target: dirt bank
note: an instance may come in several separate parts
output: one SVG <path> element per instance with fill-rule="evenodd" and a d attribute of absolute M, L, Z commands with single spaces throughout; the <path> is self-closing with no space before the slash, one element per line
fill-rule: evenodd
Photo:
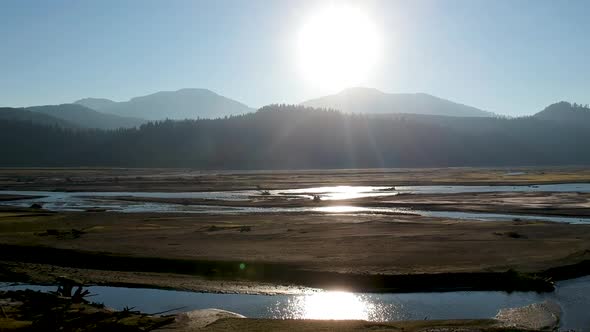
<path fill-rule="evenodd" d="M 429 210 L 475 212 L 514 214 L 573 216 L 590 216 L 590 194 L 586 193 L 566 192 L 561 193 L 557 192 L 499 192 L 495 193 L 475 193 L 441 194 L 401 195 L 370 200 L 362 203 L 367 206 L 386 207 L 404 207 L 419 210 Z"/>
<path fill-rule="evenodd" d="M 344 288 L 374 290 L 379 288 L 389 290 L 438 288 L 463 286 L 480 289 L 505 289 L 513 286 L 519 278 L 505 273 L 511 269 L 526 273 L 539 273 L 554 267 L 575 264 L 590 259 L 590 226 L 531 222 L 472 222 L 410 216 L 298 215 L 235 215 L 229 216 L 162 214 L 76 213 L 56 213 L 40 217 L 32 211 L 30 216 L 22 216 L 0 216 L 0 244 L 4 245 L 0 255 L 1 261 L 15 261 L 102 270 L 202 275 L 207 279 L 259 281 L 323 287 L 334 285 Z M 95 256 L 75 256 L 75 252 Z M 494 273 L 505 274 L 504 280 Z"/>
<path fill-rule="evenodd" d="M 42 197 L 43 196 L 36 196 L 24 195 L 0 194 L 0 202 L 5 201 L 11 201 L 27 199 L 34 199 Z"/>
<path fill-rule="evenodd" d="M 377 185 L 381 186 L 450 184 L 481 185 L 563 183 L 590 182 L 590 167 L 515 167 L 513 168 L 439 168 L 417 169 L 366 169 L 344 170 L 299 170 L 277 171 L 206 171 L 187 169 L 81 168 L 0 168 L 0 188 L 7 190 L 107 191 L 149 191 L 154 192 L 239 190 L 248 189 L 282 189 L 340 185 Z"/>
<path fill-rule="evenodd" d="M 504 326 L 496 320 L 474 320 L 416 321 L 388 322 L 386 323 L 359 321 L 294 320 L 247 319 L 227 318 L 218 321 L 206 327 L 205 331 L 389 331 L 405 331 L 409 332 L 418 331 L 446 331 L 450 332 L 469 331 L 477 332 L 492 331 L 498 332 L 503 331 L 523 331 L 516 328 Z"/>

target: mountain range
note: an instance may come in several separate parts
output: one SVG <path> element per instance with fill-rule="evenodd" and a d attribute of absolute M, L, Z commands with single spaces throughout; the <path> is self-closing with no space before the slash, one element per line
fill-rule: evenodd
<path fill-rule="evenodd" d="M 75 125 L 63 119 L 58 118 L 53 116 L 42 113 L 35 112 L 28 110 L 24 108 L 20 108 L 0 107 L 0 121 L 11 121 L 26 122 L 37 125 L 48 126 L 71 127 L 76 127 Z"/>
<path fill-rule="evenodd" d="M 14 108 L 6 107 L 0 108 L 0 120 L 14 120 L 27 121 L 36 124 L 56 126 L 67 128 L 106 129 L 128 128 L 138 126 L 146 122 L 146 120 L 128 117 L 124 117 L 106 113 L 99 112 L 77 104 L 62 104 L 60 105 L 52 105 L 38 106 L 23 108 Z"/>
<path fill-rule="evenodd" d="M 116 131 L 67 128 L 24 120 L 0 120 L 0 146 L 0 166 L 32 166 L 187 167 L 199 169 L 267 169 L 413 167 L 482 166 L 555 165 L 590 164 L 590 156 L 586 142 L 590 141 L 589 124 L 562 118 L 572 115 L 587 118 L 590 108 L 564 103 L 549 106 L 538 116 L 515 118 L 489 117 L 459 117 L 417 114 L 368 114 L 362 116 L 330 110 L 291 105 L 270 105 L 255 112 L 225 118 L 193 120 L 169 120 L 147 123 L 136 128 L 120 129 Z M 45 114 L 22 110 L 28 116 L 32 113 L 45 116 Z"/>
<path fill-rule="evenodd" d="M 493 117 L 493 113 L 485 111 L 469 106 L 457 103 L 423 93 L 385 93 L 376 89 L 358 87 L 344 90 L 337 94 L 322 97 L 304 102 L 301 104 L 309 107 L 333 109 L 349 113 L 401 113 L 434 115 L 455 116 L 480 117 Z"/>
<path fill-rule="evenodd" d="M 52 105 L 29 107 L 26 110 L 51 116 L 65 121 L 77 127 L 83 128 L 110 129 L 133 127 L 138 126 L 147 121 L 137 118 L 121 116 L 97 111 L 81 105 L 75 104 L 63 104 L 61 105 Z"/>
<path fill-rule="evenodd" d="M 117 102 L 102 98 L 86 98 L 73 102 L 98 111 L 114 114 L 121 116 L 128 116 L 150 120 L 177 119 L 215 118 L 252 112 L 254 109 L 234 100 L 219 95 L 207 89 L 183 89 L 175 91 L 165 91 L 134 98 L 124 102 Z M 423 93 L 403 94 L 384 93 L 376 89 L 359 87 L 347 89 L 337 94 L 306 101 L 300 105 L 318 108 L 334 109 L 349 113 L 401 113 L 454 116 L 470 116 L 489 117 L 495 114 L 469 106 L 457 103 Z"/>
<path fill-rule="evenodd" d="M 254 111 L 254 109 L 234 100 L 224 97 L 206 89 L 182 89 L 175 91 L 164 91 L 144 96 L 132 98 L 128 101 L 118 102 L 106 99 L 92 98 L 87 98 L 76 101 L 74 103 L 99 111 L 118 115 L 153 120 L 174 119 L 178 120 L 185 119 L 210 118 L 216 118 L 247 113 Z"/>
<path fill-rule="evenodd" d="M 75 128 L 111 129 L 136 127 L 149 121 L 209 118 L 221 118 L 232 115 L 251 113 L 255 110 L 239 102 L 217 94 L 207 89 L 183 89 L 175 91 L 165 91 L 133 98 L 128 101 L 118 102 L 102 98 L 85 98 L 70 104 L 38 106 L 23 108 L 0 108 L 0 120 L 26 120 L 38 124 L 52 125 Z M 350 88 L 336 94 L 305 101 L 300 105 L 321 109 L 331 109 L 349 113 L 374 114 L 403 114 L 442 124 L 456 122 L 458 117 L 481 118 L 497 117 L 493 113 L 423 93 L 386 93 L 370 88 Z M 550 121 L 567 122 L 572 125 L 582 125 L 590 123 L 590 114 L 579 105 L 562 102 L 550 106 L 533 116 L 538 119 Z"/>

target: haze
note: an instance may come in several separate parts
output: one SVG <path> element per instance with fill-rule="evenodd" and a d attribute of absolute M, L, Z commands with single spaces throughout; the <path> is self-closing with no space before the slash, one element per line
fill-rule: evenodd
<path fill-rule="evenodd" d="M 312 84 L 301 68 L 299 33 L 317 12 L 334 5 L 354 7 L 372 22 L 379 38 L 379 56 L 376 63 L 349 82 L 354 85 L 373 88 L 392 93 L 427 93 L 496 113 L 508 115 L 532 114 L 559 100 L 587 103 L 590 68 L 587 57 L 590 52 L 587 37 L 590 27 L 588 1 L 450 1 L 214 1 L 105 1 L 83 2 L 61 0 L 43 2 L 25 1 L 0 1 L 0 74 L 0 105 L 10 107 L 67 103 L 86 97 L 103 97 L 119 101 L 158 91 L 193 87 L 206 88 L 235 99 L 253 108 L 272 103 L 295 103 L 337 92 L 346 86 Z"/>
<path fill-rule="evenodd" d="M 590 70 L 589 60 L 590 0 L 340 0 L 0 0 L 0 331 L 211 331 L 423 331 L 472 332 L 587 331 L 590 326 Z"/>

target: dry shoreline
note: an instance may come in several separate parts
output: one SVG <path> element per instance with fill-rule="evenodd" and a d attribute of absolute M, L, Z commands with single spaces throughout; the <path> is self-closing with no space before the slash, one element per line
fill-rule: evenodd
<path fill-rule="evenodd" d="M 30 199 L 35 199 L 43 197 L 44 196 L 40 196 L 20 195 L 14 195 L 0 194 L 0 202 L 5 201 L 12 201 Z"/>
<path fill-rule="evenodd" d="M 468 320 L 434 320 L 412 321 L 384 322 L 374 322 L 347 320 L 282 320 L 260 319 L 247 319 L 225 318 L 217 321 L 203 329 L 207 331 L 303 331 L 341 331 L 345 332 L 360 331 L 405 331 L 409 332 L 420 331 L 492 331 L 496 332 L 509 331 L 528 331 L 524 328 L 507 326 L 496 320 L 490 319 Z"/>
<path fill-rule="evenodd" d="M 567 183 L 590 183 L 590 168 L 579 166 L 555 167 L 465 168 L 370 169 L 315 170 L 251 171 L 209 171 L 189 169 L 98 168 L 0 168 L 0 188 L 8 190 L 75 191 L 135 191 L 168 192 L 191 191 L 213 191 L 304 188 L 309 187 L 345 185 L 368 185 L 387 186 L 410 185 L 525 185 Z"/>
<path fill-rule="evenodd" d="M 39 211 L 8 211 L 0 212 L 0 260 L 6 271 L 26 275 L 33 281 L 41 274 L 56 275 L 50 271 L 65 268 L 92 283 L 94 278 L 105 284 L 131 284 L 134 277 L 140 285 L 203 291 L 223 291 L 224 287 L 237 292 L 254 289 L 262 283 L 263 292 L 273 292 L 268 285 L 278 284 L 325 288 L 340 288 L 363 291 L 423 291 L 463 289 L 524 290 L 551 290 L 545 278 L 561 279 L 564 269 L 550 269 L 571 265 L 585 274 L 590 254 L 590 226 L 535 222 L 489 222 L 461 221 L 406 215 L 251 215 L 235 215 L 229 216 L 139 213 L 135 214 L 78 212 L 50 213 Z M 193 285 L 182 276 L 202 276 Z M 21 262 L 18 268 L 6 262 Z M 175 282 L 165 282 L 173 274 Z"/>
<path fill-rule="evenodd" d="M 166 213 L 60 212 L 2 207 L 0 211 L 0 280 L 54 285 L 57 276 L 69 276 L 89 285 L 158 288 L 204 292 L 262 294 L 297 294 L 320 288 L 376 292 L 447 291 L 460 289 L 551 291 L 554 281 L 590 274 L 590 225 L 574 225 L 534 221 L 471 221 L 398 214 L 364 215 L 310 214 L 257 214 L 229 215 Z M 209 172 L 169 169 L 0 169 L 0 187 L 8 190 L 84 191 L 196 191 L 285 189 L 337 185 L 486 185 L 590 182 L 590 169 L 577 167 L 513 168 L 509 169 L 475 168 L 385 170 L 335 170 L 236 172 Z M 588 216 L 590 195 L 570 193 L 471 193 L 442 195 L 409 195 L 320 203 L 319 205 L 350 205 L 404 207 L 419 209 Z M 358 321 L 303 321 L 227 318 L 207 326 L 205 330 L 368 330 L 460 330 L 491 331 L 516 330 L 499 325 L 496 320 L 421 321 L 381 323 Z M 289 201 L 258 197 L 242 203 L 254 206 L 312 206 L 309 200 Z M 188 204 L 214 204 L 220 201 L 184 201 Z M 183 328 L 171 325 L 164 330 L 177 331 Z"/>
<path fill-rule="evenodd" d="M 153 288 L 218 293 L 263 294 L 296 294 L 312 292 L 316 289 L 329 289 L 362 292 L 385 293 L 408 292 L 438 292 L 474 290 L 481 291 L 527 291 L 546 292 L 553 291 L 553 282 L 583 276 L 590 274 L 590 260 L 584 260 L 572 265 L 552 267 L 546 270 L 523 274 L 513 270 L 503 272 L 431 273 L 396 275 L 340 273 L 302 270 L 295 266 L 273 264 L 243 263 L 246 267 L 241 270 L 239 262 L 219 262 L 178 260 L 144 257 L 126 257 L 118 255 L 33 247 L 1 246 L 1 250 L 10 250 L 15 261 L 9 260 L 1 261 L 0 280 L 12 282 L 54 285 L 56 279 L 64 275 L 81 281 L 87 285 L 100 285 L 136 288 Z"/>

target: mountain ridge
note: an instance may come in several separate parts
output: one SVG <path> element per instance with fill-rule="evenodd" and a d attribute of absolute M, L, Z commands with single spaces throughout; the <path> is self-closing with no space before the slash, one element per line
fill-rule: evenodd
<path fill-rule="evenodd" d="M 108 107 L 116 102 L 112 100 L 104 98 L 95 98 L 89 97 L 87 98 L 80 99 L 78 100 L 73 102 L 73 104 L 78 104 L 89 108 L 94 110 L 99 111 L 99 109 Z"/>
<path fill-rule="evenodd" d="M 111 129 L 135 127 L 140 125 L 147 120 L 136 118 L 119 116 L 117 115 L 100 112 L 78 104 L 61 104 L 59 105 L 48 105 L 28 107 L 25 110 L 44 114 L 64 120 L 77 126 L 85 128 L 106 129 Z"/>
<path fill-rule="evenodd" d="M 549 121 L 553 121 L 566 124 L 590 127 L 590 107 L 587 105 L 572 104 L 566 101 L 563 101 L 549 105 L 541 111 L 531 116 L 537 119 Z"/>
<path fill-rule="evenodd" d="M 423 93 L 386 93 L 374 88 L 355 87 L 343 90 L 338 93 L 309 100 L 302 102 L 301 105 L 319 108 L 335 109 L 348 113 L 401 113 L 435 115 L 460 116 L 492 117 L 497 116 L 493 113 L 489 112 L 470 106 Z"/>
<path fill-rule="evenodd" d="M 208 89 L 196 88 L 185 88 L 173 91 L 160 91 L 146 95 L 131 98 L 127 101 L 119 102 L 104 98 L 85 98 L 77 100 L 74 104 L 48 105 L 23 108 L 32 111 L 43 112 L 81 127 L 107 129 L 137 126 L 148 121 L 157 121 L 167 119 L 177 120 L 207 118 L 222 118 L 226 116 L 250 113 L 256 110 L 246 105 L 216 93 Z M 348 113 L 373 114 L 402 114 L 427 116 L 427 120 L 431 122 L 437 121 L 431 116 L 456 117 L 497 117 L 502 116 L 467 105 L 455 102 L 422 92 L 412 93 L 386 93 L 375 88 L 359 87 L 352 87 L 331 95 L 323 96 L 303 102 L 299 105 L 322 109 L 333 109 Z M 541 111 L 529 116 L 539 120 L 565 122 L 580 126 L 590 124 L 590 107 L 561 101 L 548 106 Z M 453 120 L 440 119 L 443 124 Z M 82 108 L 76 110 L 77 105 Z"/>
<path fill-rule="evenodd" d="M 28 122 L 32 124 L 44 126 L 54 126 L 72 128 L 76 128 L 76 125 L 65 120 L 58 118 L 54 116 L 42 113 L 31 111 L 24 108 L 0 107 L 0 121 L 5 121 Z"/>
<path fill-rule="evenodd" d="M 581 126 L 527 117 L 510 119 L 497 117 L 450 117 L 395 114 L 379 114 L 367 116 L 289 105 L 265 106 L 255 113 L 213 120 L 159 121 L 131 129 L 112 131 L 59 128 L 22 121 L 0 121 L 0 140 L 11 144 L 0 144 L 0 165 L 9 166 L 189 167 L 199 169 L 294 169 L 327 168 L 438 167 L 590 164 L 590 155 L 582 142 L 590 141 L 590 131 Z"/>
<path fill-rule="evenodd" d="M 110 113 L 122 116 L 128 116 L 142 118 L 149 120 L 156 120 L 173 119 L 177 120 L 186 119 L 209 118 L 215 118 L 246 113 L 254 111 L 255 110 L 244 104 L 232 99 L 218 94 L 208 89 L 196 88 L 184 88 L 173 91 L 160 91 L 150 94 L 131 98 L 127 101 L 117 102 L 108 99 L 98 98 L 86 98 L 78 100 L 74 103 L 85 105 L 92 105 L 96 111 Z"/>

